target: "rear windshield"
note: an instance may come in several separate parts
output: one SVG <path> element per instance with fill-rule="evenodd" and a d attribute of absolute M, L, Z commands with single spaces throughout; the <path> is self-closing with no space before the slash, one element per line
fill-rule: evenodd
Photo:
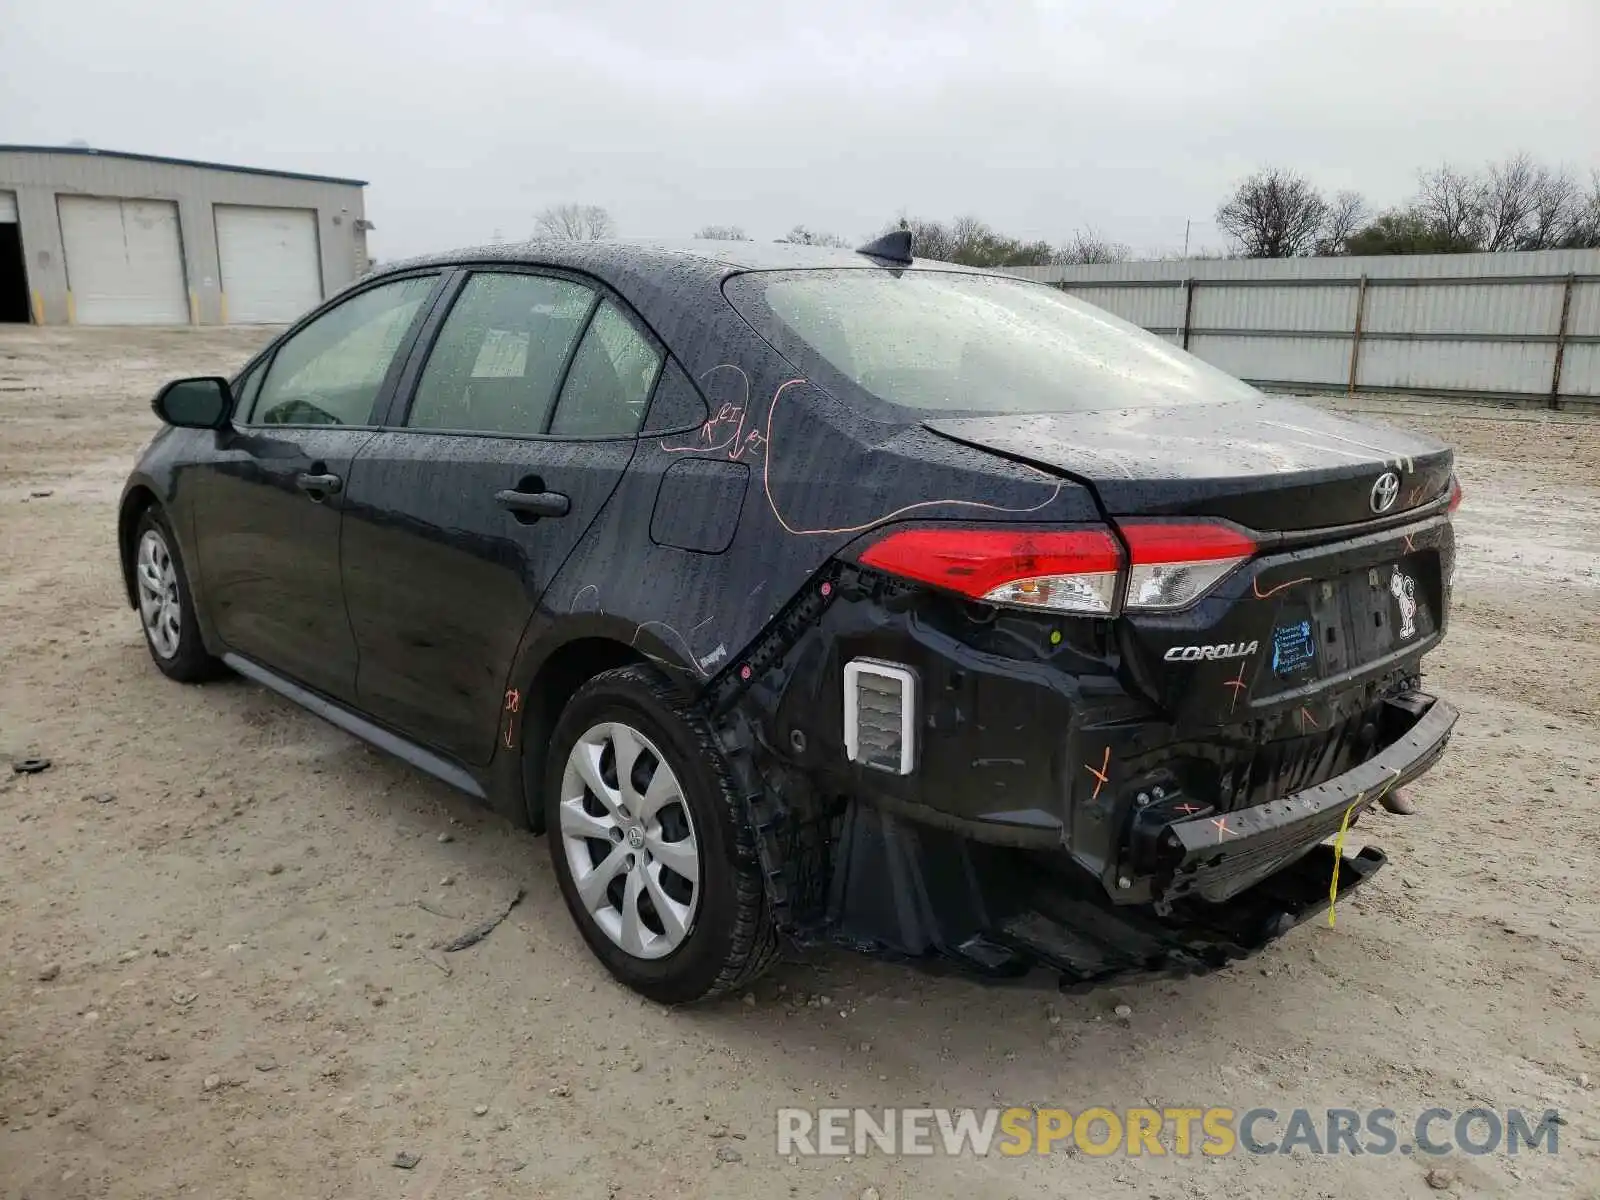
<path fill-rule="evenodd" d="M 726 286 L 726 296 L 741 315 L 808 376 L 844 401 L 861 392 L 890 405 L 942 413 L 1049 413 L 1194 404 L 1257 398 L 1252 388 L 1156 336 L 1058 290 L 1018 279 L 918 269 L 897 274 L 877 269 L 760 271 L 734 277 Z"/>

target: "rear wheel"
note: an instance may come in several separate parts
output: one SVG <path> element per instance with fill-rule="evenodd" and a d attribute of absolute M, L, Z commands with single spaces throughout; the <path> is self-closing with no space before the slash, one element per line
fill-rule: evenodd
<path fill-rule="evenodd" d="M 169 677 L 186 683 L 215 677 L 221 670 L 221 663 L 205 650 L 194 612 L 192 597 L 175 538 L 161 509 L 152 507 L 142 515 L 135 532 L 134 571 L 138 611 L 149 651 L 158 668 Z"/>
<path fill-rule="evenodd" d="M 776 958 L 776 941 L 740 807 L 719 748 L 705 722 L 686 708 L 661 676 L 649 667 L 631 666 L 597 675 L 576 692 L 556 725 L 548 755 L 544 795 L 547 835 L 563 896 L 591 950 L 619 980 L 653 1000 L 683 1004 L 713 996 L 750 982 Z"/>

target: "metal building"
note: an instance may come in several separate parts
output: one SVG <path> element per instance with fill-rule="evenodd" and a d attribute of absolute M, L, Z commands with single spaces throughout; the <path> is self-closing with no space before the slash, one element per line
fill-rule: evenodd
<path fill-rule="evenodd" d="M 161 325 L 289 322 L 368 268 L 362 181 L 92 149 L 0 145 L 0 321 L 97 325 Z"/>
<path fill-rule="evenodd" d="M 1016 268 L 1016 273 L 1048 282 L 1166 338 L 1208 361 L 1261 387 L 1294 391 L 1387 391 L 1494 400 L 1578 411 L 1600 411 L 1600 248 L 1481 254 L 1172 261 Z"/>

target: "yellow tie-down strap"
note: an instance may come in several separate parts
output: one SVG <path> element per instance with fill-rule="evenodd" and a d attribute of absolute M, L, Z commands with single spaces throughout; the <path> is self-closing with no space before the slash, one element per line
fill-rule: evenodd
<path fill-rule="evenodd" d="M 1361 792 L 1345 810 L 1334 844 L 1334 863 L 1330 885 L 1329 926 L 1336 927 L 1336 906 L 1339 872 L 1343 857 L 1343 846 L 1352 813 L 1361 805 L 1365 797 L 1365 792 Z M 1391 768 L 1394 773 L 1393 778 L 1387 781 L 1374 798 L 1373 802 L 1378 803 L 1401 777 L 1401 771 L 1397 768 Z"/>

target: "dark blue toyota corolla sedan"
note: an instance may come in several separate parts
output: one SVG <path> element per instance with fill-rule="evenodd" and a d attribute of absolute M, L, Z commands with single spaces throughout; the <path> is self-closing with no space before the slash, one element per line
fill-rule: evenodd
<path fill-rule="evenodd" d="M 1421 689 L 1421 661 L 1446 628 L 1457 490 L 1445 446 L 1264 395 L 1161 340 L 1046 286 L 912 258 L 909 234 L 892 234 L 856 252 L 748 244 L 527 244 L 414 260 L 366 277 L 276 339 L 235 377 L 177 380 L 154 401 L 166 426 L 142 456 L 123 494 L 117 535 L 128 589 L 159 670 L 185 682 L 233 669 L 547 834 L 561 890 L 585 939 L 615 976 L 654 999 L 683 1003 L 741 986 L 772 961 L 780 937 L 957 964 L 991 978 L 1043 968 L 1067 986 L 1134 974 L 1200 972 L 1251 952 L 1359 884 L 1384 862 L 1375 849 L 1345 859 L 1326 839 L 1438 758 L 1456 713 Z"/>

